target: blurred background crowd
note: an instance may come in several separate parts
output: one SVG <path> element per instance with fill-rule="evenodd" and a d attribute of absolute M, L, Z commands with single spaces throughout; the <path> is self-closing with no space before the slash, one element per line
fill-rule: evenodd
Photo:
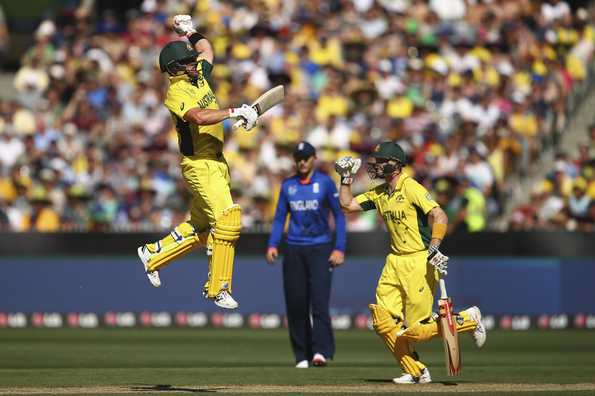
<path fill-rule="evenodd" d="M 411 159 L 407 171 L 432 191 L 450 217 L 451 231 L 475 232 L 490 229 L 491 220 L 511 212 L 506 227 L 517 230 L 544 229 L 595 230 L 595 127 L 591 128 L 588 142 L 567 153 L 559 152 L 546 178 L 537 183 L 524 204 L 507 209 L 507 199 L 546 149 L 555 148 L 568 123 L 574 89 L 590 81 L 595 41 L 594 13 L 589 7 L 571 7 L 565 1 L 489 0 L 250 0 L 246 1 L 208 0 L 187 1 L 145 0 L 125 13 L 104 9 L 99 12 L 92 1 L 73 2 L 41 20 L 34 33 L 34 42 L 23 56 L 13 81 L 16 97 L 0 101 L 0 228 L 18 231 L 162 231 L 186 219 L 188 194 L 180 176 L 177 137 L 162 99 L 167 81 L 155 65 L 160 48 L 177 37 L 170 28 L 171 15 L 190 13 L 202 32 L 213 44 L 216 55 L 213 84 L 220 107 L 249 103 L 265 90 L 280 83 L 286 86 L 286 101 L 272 110 L 254 131 L 233 131 L 226 121 L 225 155 L 230 165 L 234 198 L 244 209 L 243 225 L 246 229 L 266 231 L 271 222 L 280 180 L 293 172 L 292 148 L 300 139 L 317 146 L 319 167 L 334 176 L 331 164 L 342 155 L 365 156 L 379 141 L 397 140 Z M 349 231 L 371 231 L 380 226 L 374 212 L 348 217 Z M 363 168 L 354 185 L 355 192 L 362 192 L 372 184 Z M 0 59 L 5 49 L 5 29 L 0 28 Z"/>

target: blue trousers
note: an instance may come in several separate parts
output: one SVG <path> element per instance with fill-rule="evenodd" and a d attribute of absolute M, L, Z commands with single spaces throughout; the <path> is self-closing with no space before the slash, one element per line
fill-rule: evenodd
<path fill-rule="evenodd" d="M 327 358 L 334 358 L 335 346 L 329 311 L 329 304 L 331 288 L 332 272 L 328 259 L 333 248 L 333 244 L 325 244 L 305 246 L 287 245 L 284 253 L 283 266 L 283 280 L 290 339 L 296 362 L 304 360 L 311 360 L 315 353 L 320 353 Z"/>

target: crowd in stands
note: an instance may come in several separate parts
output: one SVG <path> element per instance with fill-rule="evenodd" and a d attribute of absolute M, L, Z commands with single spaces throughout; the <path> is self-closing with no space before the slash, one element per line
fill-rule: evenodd
<path fill-rule="evenodd" d="M 292 148 L 302 138 L 317 146 L 319 166 L 335 177 L 331 164 L 341 155 L 364 156 L 380 141 L 398 140 L 411 160 L 406 170 L 431 190 L 448 213 L 452 229 L 472 232 L 487 229 L 490 219 L 502 214 L 514 181 L 528 173 L 531 164 L 565 127 L 570 96 L 589 76 L 595 42 L 594 15 L 589 9 L 572 10 L 565 1 L 409 0 L 202 0 L 192 1 L 144 0 L 139 8 L 120 15 L 108 10 L 98 13 L 86 7 L 64 8 L 41 22 L 14 78 L 17 99 L 0 101 L 0 228 L 18 231 L 163 231 L 186 219 L 188 194 L 180 175 L 177 137 L 162 99 L 168 79 L 158 71 L 156 59 L 162 45 L 179 38 L 171 31 L 171 15 L 190 13 L 202 32 L 213 44 L 216 56 L 212 82 L 221 108 L 248 103 L 265 90 L 280 83 L 286 86 L 286 101 L 272 110 L 254 131 L 234 131 L 227 121 L 225 154 L 230 166 L 234 199 L 244 208 L 243 224 L 247 229 L 264 230 L 270 225 L 280 180 L 293 171 Z M 516 229 L 546 227 L 586 229 L 593 215 L 594 169 L 586 146 L 578 159 L 560 155 L 551 176 L 535 192 L 535 206 L 516 210 L 509 227 Z M 348 230 L 369 231 L 380 226 L 374 212 L 348 216 Z M 371 182 L 363 168 L 353 185 L 356 192 L 367 190 Z"/>
<path fill-rule="evenodd" d="M 510 219 L 509 229 L 516 230 L 556 229 L 573 230 L 588 232 L 595 232 L 595 157 L 590 149 L 595 147 L 595 123 L 589 129 L 589 138 L 587 142 L 580 143 L 576 155 L 569 155 L 560 151 L 556 156 L 553 168 L 543 180 L 538 181 L 530 195 L 530 201 L 525 204 L 515 208 Z"/>

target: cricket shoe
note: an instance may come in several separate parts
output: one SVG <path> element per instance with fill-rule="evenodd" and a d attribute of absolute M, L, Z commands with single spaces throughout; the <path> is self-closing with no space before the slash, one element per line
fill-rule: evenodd
<path fill-rule="evenodd" d="M 487 331 L 484 325 L 481 320 L 481 312 L 477 305 L 469 308 L 465 311 L 473 321 L 477 323 L 477 328 L 473 331 L 472 336 L 475 341 L 476 347 L 481 348 L 485 344 L 487 336 Z"/>
<path fill-rule="evenodd" d="M 425 367 L 421 372 L 420 378 L 415 377 L 410 374 L 406 373 L 401 376 L 402 377 L 393 378 L 393 383 L 398 384 L 421 384 L 433 382 L 432 381 L 429 370 Z"/>
<path fill-rule="evenodd" d="M 148 265 L 149 261 L 152 254 L 148 249 L 146 245 L 138 247 L 137 252 L 140 259 L 144 266 L 145 272 L 151 284 L 155 287 L 160 287 L 161 283 L 158 271 L 148 271 Z"/>
<path fill-rule="evenodd" d="M 327 365 L 327 361 L 323 354 L 317 353 L 315 353 L 313 357 L 312 362 L 313 366 L 320 367 L 322 367 Z"/>
<path fill-rule="evenodd" d="M 230 293 L 226 290 L 224 289 L 219 292 L 215 297 L 212 298 L 206 297 L 213 300 L 216 305 L 222 308 L 229 309 L 236 309 L 239 305 L 233 298 Z M 203 294 L 204 296 L 204 291 Z"/>
<path fill-rule="evenodd" d="M 303 361 L 299 361 L 296 365 L 295 368 L 301 369 L 308 368 L 309 366 L 309 364 L 307 360 L 301 360 Z"/>

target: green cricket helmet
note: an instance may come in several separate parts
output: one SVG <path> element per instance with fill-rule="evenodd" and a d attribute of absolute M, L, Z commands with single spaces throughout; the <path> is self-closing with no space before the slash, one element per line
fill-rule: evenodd
<path fill-rule="evenodd" d="M 386 141 L 376 146 L 374 150 L 370 156 L 374 158 L 390 159 L 400 161 L 403 165 L 406 161 L 406 156 L 403 150 L 400 145 L 395 142 L 391 141 Z"/>
<path fill-rule="evenodd" d="M 195 61 L 199 53 L 188 43 L 183 41 L 173 41 L 164 46 L 159 55 L 159 65 L 161 72 L 166 72 L 171 75 L 177 75 L 186 70 L 184 64 Z"/>
<path fill-rule="evenodd" d="M 392 141 L 387 141 L 377 145 L 369 157 L 373 159 L 373 162 L 368 162 L 368 173 L 371 178 L 383 178 L 402 168 L 406 162 L 406 155 L 400 145 Z"/>

